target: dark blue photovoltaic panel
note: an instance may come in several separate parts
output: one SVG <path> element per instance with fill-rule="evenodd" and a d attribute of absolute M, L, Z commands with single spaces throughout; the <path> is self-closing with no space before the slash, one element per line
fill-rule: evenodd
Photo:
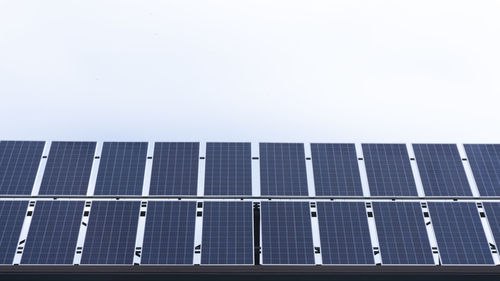
<path fill-rule="evenodd" d="M 484 202 L 483 204 L 489 224 L 497 246 L 500 245 L 500 203 L 496 202 Z"/>
<path fill-rule="evenodd" d="M 426 196 L 472 196 L 472 194 L 456 144 L 413 144 L 417 163 Z"/>
<path fill-rule="evenodd" d="M 199 143 L 195 142 L 190 142 L 181 143 L 177 142 L 165 143 L 159 142 L 155 143 L 150 190 L 150 195 L 197 195 L 199 150 Z"/>
<path fill-rule="evenodd" d="M 21 262 L 23 264 L 73 264 L 73 260 L 75 253 L 80 226 L 82 219 L 84 205 L 84 201 L 37 201 L 34 212 Z"/>
<path fill-rule="evenodd" d="M 428 202 L 429 209 L 438 245 L 442 265 L 477 264 L 493 264 L 492 256 L 490 252 L 489 245 L 482 226 L 477 208 L 474 203 L 431 202 Z"/>
<path fill-rule="evenodd" d="M 363 196 L 362 188 L 356 152 L 354 144 L 311 144 L 312 159 L 314 174 L 314 179 L 316 194 L 318 196 Z"/>
<path fill-rule="evenodd" d="M 0 201 L 0 264 L 12 264 L 16 250 L 27 209 L 28 205 L 28 201 Z"/>
<path fill-rule="evenodd" d="M 93 161 L 96 147 L 96 142 L 52 142 L 45 169 L 42 182 L 39 193 L 41 195 L 86 195 Z"/>
<path fill-rule="evenodd" d="M 149 201 L 147 209 L 146 222 L 143 245 L 142 249 L 141 264 L 193 264 L 194 239 L 196 210 L 196 201 L 183 201 L 179 202 L 171 201 L 167 202 L 155 201 Z"/>
<path fill-rule="evenodd" d="M 206 154 L 205 185 L 205 195 L 252 195 L 251 170 L 251 143 L 207 143 Z"/>
<path fill-rule="evenodd" d="M 44 148 L 45 142 L 25 141 L 0 141 L 0 194 L 9 195 L 30 195 L 32 191 L 34 183 Z"/>
<path fill-rule="evenodd" d="M 369 184 L 370 192 L 371 196 L 416 196 L 418 195 L 414 178 L 410 163 L 409 155 L 405 144 L 362 144 L 363 154 L 365 161 L 367 175 Z"/>
<path fill-rule="evenodd" d="M 466 144 L 464 145 L 467 155 L 467 157 L 470 163 L 478 189 L 481 196 L 500 196 L 500 144 Z"/>
<path fill-rule="evenodd" d="M 317 205 L 323 264 L 374 264 L 372 247 L 365 206 L 364 202 L 318 202 Z"/>
<path fill-rule="evenodd" d="M 140 202 L 130 201 L 93 201 L 91 208 L 89 223 L 84 244 L 81 262 L 83 264 L 132 264 L 133 260 L 138 221 L 140 206 Z"/>
<path fill-rule="evenodd" d="M 260 143 L 260 166 L 261 188 L 261 195 L 267 195 L 282 196 L 286 195 L 293 196 L 307 196 L 308 192 L 307 177 L 306 173 L 304 147 L 303 143 Z"/>
<path fill-rule="evenodd" d="M 140 143 L 122 142 L 104 142 L 95 189 L 94 195 L 141 195 L 143 185 L 148 143 L 144 142 Z"/>
<path fill-rule="evenodd" d="M 213 202 L 204 202 L 203 211 L 202 249 L 201 256 L 201 264 L 231 264 L 236 265 L 253 264 L 254 261 L 253 256 L 254 252 L 253 243 L 253 213 L 252 202 Z"/>
<path fill-rule="evenodd" d="M 382 260 L 382 264 L 388 265 L 393 264 L 401 265 L 418 264 L 434 264 L 431 248 L 421 207 L 419 202 L 373 202 L 374 217 L 375 217 L 380 249 Z"/>
<path fill-rule="evenodd" d="M 263 264 L 314 264 L 314 247 L 313 245 L 309 202 L 262 202 L 261 207 L 262 241 L 262 246 Z"/>

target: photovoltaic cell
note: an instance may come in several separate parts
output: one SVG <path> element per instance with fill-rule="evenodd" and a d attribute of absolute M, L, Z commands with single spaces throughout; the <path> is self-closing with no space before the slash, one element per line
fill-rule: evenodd
<path fill-rule="evenodd" d="M 500 245 L 500 203 L 498 202 L 484 202 L 483 204 L 489 224 L 497 246 Z"/>
<path fill-rule="evenodd" d="M 79 230 L 82 219 L 84 205 L 84 201 L 37 201 L 34 212 L 21 262 L 23 264 L 72 264 L 75 253 Z"/>
<path fill-rule="evenodd" d="M 363 202 L 318 202 L 317 206 L 323 264 L 374 264 L 372 247 L 365 206 Z"/>
<path fill-rule="evenodd" d="M 493 264 L 492 256 L 489 247 L 480 219 L 478 211 L 474 203 L 431 202 L 428 202 L 430 214 L 433 224 L 434 230 L 438 244 L 441 261 L 443 265 L 484 264 Z"/>
<path fill-rule="evenodd" d="M 434 264 L 432 251 L 426 229 L 421 207 L 419 202 L 373 202 L 373 206 L 381 255 L 383 264 L 407 265 L 420 264 Z"/>
<path fill-rule="evenodd" d="M 44 195 L 85 195 L 87 191 L 93 161 L 96 147 L 96 142 L 52 142 L 49 153 L 39 194 Z"/>
<path fill-rule="evenodd" d="M 16 250 L 27 209 L 28 205 L 28 201 L 19 201 L 0 201 L 0 264 L 12 264 Z"/>
<path fill-rule="evenodd" d="M 253 243 L 253 213 L 252 202 L 204 202 L 203 211 L 202 247 L 201 258 L 201 264 L 238 265 L 253 264 L 253 256 L 254 252 Z"/>
<path fill-rule="evenodd" d="M 307 179 L 305 163 L 304 145 L 301 143 L 260 143 L 260 163 L 261 191 L 262 195 L 281 196 L 287 195 L 292 196 L 307 196 L 308 192 Z"/>
<path fill-rule="evenodd" d="M 251 172 L 251 143 L 207 143 L 206 154 L 205 187 L 205 195 L 252 195 Z"/>
<path fill-rule="evenodd" d="M 192 201 L 185 201 L 179 202 L 171 201 L 167 202 L 155 201 L 148 201 L 144 239 L 142 250 L 141 264 L 193 264 L 194 239 L 196 210 L 196 202 Z"/>
<path fill-rule="evenodd" d="M 416 196 L 418 195 L 410 163 L 409 155 L 405 144 L 362 144 L 363 154 L 365 161 L 367 175 L 369 184 L 370 192 L 371 196 Z"/>
<path fill-rule="evenodd" d="M 454 144 L 413 144 L 413 146 L 420 174 L 426 196 L 472 196 L 472 194 L 459 153 L 457 146 Z"/>
<path fill-rule="evenodd" d="M 197 195 L 197 190 L 198 174 L 199 144 L 194 142 L 190 143 L 186 142 L 182 143 L 178 142 L 159 142 L 155 143 L 150 190 L 150 195 Z"/>
<path fill-rule="evenodd" d="M 97 195 L 141 195 L 143 185 L 148 143 L 112 142 L 104 142 L 94 194 Z"/>
<path fill-rule="evenodd" d="M 134 252 L 140 206 L 140 202 L 130 201 L 93 201 L 91 208 L 90 217 L 81 259 L 81 264 L 132 264 Z"/>
<path fill-rule="evenodd" d="M 0 194 L 9 195 L 30 195 L 32 191 L 34 183 L 44 148 L 45 142 L 31 141 L 0 141 Z"/>
<path fill-rule="evenodd" d="M 363 195 L 356 151 L 354 144 L 311 144 L 312 159 L 314 175 L 315 190 L 317 196 L 361 196 Z"/>
<path fill-rule="evenodd" d="M 500 144 L 466 144 L 464 145 L 467 155 L 467 157 L 470 163 L 479 192 L 481 196 L 500 196 Z"/>
<path fill-rule="evenodd" d="M 309 202 L 262 202 L 261 207 L 262 239 L 262 252 L 264 264 L 314 264 L 314 249 L 312 237 Z"/>

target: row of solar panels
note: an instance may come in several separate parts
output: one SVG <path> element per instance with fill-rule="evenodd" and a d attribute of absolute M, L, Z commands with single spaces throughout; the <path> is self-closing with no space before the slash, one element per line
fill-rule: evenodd
<path fill-rule="evenodd" d="M 462 157 L 456 144 L 364 144 L 358 148 L 353 144 L 306 144 L 311 156 L 306 157 L 304 143 L 259 143 L 258 153 L 252 152 L 251 143 L 206 143 L 206 151 L 200 155 L 200 143 L 153 143 L 149 145 L 150 152 L 148 156 L 148 143 L 105 142 L 100 149 L 96 142 L 47 142 L 1 141 L 0 146 L 0 194 L 10 195 L 200 195 L 242 196 L 257 195 L 252 193 L 252 172 L 260 173 L 260 196 L 309 196 L 307 172 L 308 160 L 312 160 L 315 196 L 368 196 L 367 191 L 363 192 L 362 178 L 366 175 L 370 196 L 419 196 L 417 185 L 421 182 L 426 196 L 500 196 L 500 145 L 476 144 L 466 144 Z M 474 194 L 464 165 L 470 165 L 479 194 Z M 204 171 L 203 194 L 198 194 L 199 169 Z M 147 194 L 142 193 L 149 160 L 152 167 L 147 177 L 149 190 Z M 34 184 L 43 169 L 41 182 L 35 194 Z M 252 171 L 252 162 L 257 162 L 260 168 L 256 171 Z M 97 175 L 94 183 L 91 179 L 93 173 Z"/>
<path fill-rule="evenodd" d="M 314 264 L 337 265 L 373 265 L 377 263 L 400 265 L 491 265 L 500 263 L 495 245 L 500 241 L 500 203 L 450 202 L 399 202 L 325 201 L 321 202 L 291 201 L 264 201 L 260 202 L 242 201 L 91 201 L 39 201 L 3 200 L 0 204 L 0 264 L 96 264 L 189 265 L 198 264 L 213 265 L 292 264 L 303 265 Z M 255 252 L 260 257 L 256 261 Z"/>

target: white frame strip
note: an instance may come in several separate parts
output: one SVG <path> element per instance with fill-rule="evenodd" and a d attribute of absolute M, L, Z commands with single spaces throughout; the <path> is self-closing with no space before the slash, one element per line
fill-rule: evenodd
<path fill-rule="evenodd" d="M 18 266 L 21 262 L 22 256 L 26 242 L 31 223 L 36 203 L 36 201 L 32 200 L 33 201 L 29 201 L 29 203 L 24 220 L 23 224 L 18 241 L 16 249 L 16 253 L 13 259 L 13 264 Z"/>
<path fill-rule="evenodd" d="M 437 241 L 433 227 L 432 221 L 430 215 L 430 214 L 427 201 L 421 201 L 420 204 L 422 212 L 422 214 L 426 228 L 427 234 L 431 248 L 432 253 L 435 266 L 440 264 L 439 250 L 438 246 Z"/>
<path fill-rule="evenodd" d="M 313 245 L 315 264 L 318 265 L 322 265 L 323 263 L 322 259 L 321 244 L 320 233 L 318 217 L 317 204 L 314 200 L 309 202 L 310 209 L 310 213 L 312 232 Z"/>
<path fill-rule="evenodd" d="M 135 248 L 133 261 L 134 265 L 141 265 L 142 249 L 143 245 L 145 228 L 147 215 L 147 211 L 148 201 L 141 201 L 141 204 L 139 213 L 137 230 Z"/>
<path fill-rule="evenodd" d="M 355 143 L 356 153 L 357 160 L 359 169 L 362 187 L 364 197 L 370 197 L 370 191 L 369 186 L 364 158 L 363 154 L 362 145 L 361 143 Z"/>
<path fill-rule="evenodd" d="M 367 216 L 368 224 L 372 246 L 373 253 L 375 265 L 380 265 L 382 264 L 382 260 L 380 252 L 380 247 L 379 242 L 374 213 L 373 210 L 373 203 L 370 201 L 365 201 L 366 214 Z"/>
<path fill-rule="evenodd" d="M 87 192 L 87 196 L 93 196 L 94 194 L 97 178 L 100 162 L 103 146 L 103 142 L 97 142 L 96 145 L 96 149 L 93 161 Z"/>
<path fill-rule="evenodd" d="M 260 181 L 260 149 L 259 145 L 261 145 L 257 142 L 252 142 L 251 145 L 251 162 L 252 184 L 252 196 L 256 197 L 261 196 Z"/>
<path fill-rule="evenodd" d="M 480 197 L 480 195 L 470 164 L 466 153 L 464 145 L 458 142 L 457 146 L 460 156 L 467 178 L 473 196 L 476 197 Z"/>
<path fill-rule="evenodd" d="M 414 150 L 412 144 L 410 143 L 406 143 L 406 147 L 408 152 L 409 159 L 413 175 L 416 186 L 418 197 L 425 197 L 425 193 L 419 171 L 417 162 L 415 156 Z"/>
<path fill-rule="evenodd" d="M 196 265 L 200 265 L 201 263 L 202 240 L 203 220 L 203 208 L 204 202 L 202 201 L 197 201 L 196 212 L 195 228 L 194 247 L 193 264 Z"/>
<path fill-rule="evenodd" d="M 199 154 L 198 165 L 199 163 L 198 170 L 198 175 L 197 192 L 197 196 L 203 196 L 204 194 L 205 174 L 205 168 L 206 160 L 205 162 L 206 156 L 206 142 L 199 142 Z"/>
<path fill-rule="evenodd" d="M 154 149 L 155 143 L 151 141 L 148 144 L 147 155 L 145 167 L 145 171 L 143 183 L 142 194 L 143 196 L 147 196 L 149 195 L 151 179 L 153 162 L 154 154 Z"/>
<path fill-rule="evenodd" d="M 308 194 L 311 198 L 312 197 L 316 196 L 315 189 L 314 174 L 312 160 L 311 144 L 309 143 L 304 143 L 304 145 L 305 159 L 302 161 L 305 161 L 306 169 L 307 180 L 308 190 Z"/>
<path fill-rule="evenodd" d="M 488 220 L 486 212 L 485 212 L 483 203 L 480 201 L 476 201 L 476 205 L 483 229 L 489 244 L 489 246 L 493 260 L 495 265 L 500 265 L 500 257 L 498 253 L 498 249 Z"/>
<path fill-rule="evenodd" d="M 78 265 L 82 262 L 81 261 L 83 250 L 87 229 L 89 222 L 90 213 L 92 202 L 93 201 L 85 201 L 85 203 L 81 221 L 77 243 L 74 257 L 73 262 L 74 265 Z"/>
<path fill-rule="evenodd" d="M 48 159 L 49 153 L 50 153 L 51 141 L 46 141 L 44 147 L 39 165 L 35 179 L 33 187 L 31 194 L 31 196 L 38 196 L 41 185 L 43 178 L 44 173 Z"/>

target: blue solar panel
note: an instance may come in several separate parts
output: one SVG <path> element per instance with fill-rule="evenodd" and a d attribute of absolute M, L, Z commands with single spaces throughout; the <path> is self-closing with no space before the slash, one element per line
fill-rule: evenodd
<path fill-rule="evenodd" d="M 487 218 L 493 235 L 494 236 L 497 248 L 500 244 L 500 203 L 496 202 L 486 202 L 488 203 L 483 203 Z"/>
<path fill-rule="evenodd" d="M 409 264 L 434 264 L 431 248 L 421 207 L 419 202 L 373 202 L 373 207 L 376 224 L 380 250 L 383 264 L 396 264 L 400 265 Z"/>
<path fill-rule="evenodd" d="M 28 201 L 0 201 L 0 264 L 12 264 L 18 242 L 20 237 L 20 233 L 22 228 L 28 205 Z"/>
<path fill-rule="evenodd" d="M 142 251 L 141 264 L 193 264 L 194 239 L 196 210 L 196 202 L 193 201 L 189 202 L 171 202 L 149 201 L 148 206 Z"/>
<path fill-rule="evenodd" d="M 148 143 L 112 142 L 106 142 L 103 147 L 94 195 L 141 195 L 143 185 Z"/>
<path fill-rule="evenodd" d="M 356 152 L 354 144 L 311 144 L 312 159 L 314 174 L 314 179 L 316 194 L 318 196 L 362 196 L 363 194 Z"/>
<path fill-rule="evenodd" d="M 205 195 L 252 195 L 251 172 L 251 143 L 207 143 L 206 154 L 205 185 Z"/>
<path fill-rule="evenodd" d="M 365 206 L 363 202 L 318 202 L 317 205 L 322 254 L 323 264 L 374 264 L 372 247 Z"/>
<path fill-rule="evenodd" d="M 0 141 L 0 194 L 11 195 L 30 195 L 32 191 L 37 172 L 44 148 L 45 142 L 17 141 Z"/>
<path fill-rule="evenodd" d="M 416 196 L 418 195 L 414 178 L 410 163 L 409 155 L 405 144 L 362 144 L 363 154 L 365 161 L 367 175 L 369 184 L 370 192 L 371 196 Z"/>
<path fill-rule="evenodd" d="M 304 147 L 303 143 L 260 143 L 260 163 L 261 191 L 262 195 L 273 195 L 277 196 L 281 195 L 300 196 L 308 196 L 307 176 L 306 173 Z"/>
<path fill-rule="evenodd" d="M 500 196 L 500 144 L 468 144 L 464 145 L 474 176 L 479 192 L 481 196 Z"/>
<path fill-rule="evenodd" d="M 253 215 L 252 202 L 204 202 L 203 211 L 202 251 L 201 264 L 237 264 L 235 265 L 253 264 L 253 255 L 254 251 L 253 244 Z"/>
<path fill-rule="evenodd" d="M 81 264 L 132 264 L 134 252 L 140 206 L 140 202 L 128 201 L 94 201 L 92 204 L 89 223 L 84 243 Z"/>
<path fill-rule="evenodd" d="M 72 264 L 75 253 L 78 236 L 83 213 L 84 201 L 37 201 L 34 212 L 21 262 L 23 264 Z"/>
<path fill-rule="evenodd" d="M 413 144 L 414 149 L 417 162 L 425 193 L 426 196 L 473 196 L 466 177 L 465 171 L 456 144 Z"/>
<path fill-rule="evenodd" d="M 309 202 L 262 202 L 261 211 L 262 237 L 262 252 L 264 264 L 314 264 L 314 249 L 312 237 Z"/>
<path fill-rule="evenodd" d="M 150 190 L 150 195 L 196 195 L 197 191 L 198 173 L 199 143 L 159 143 L 155 143 L 153 163 Z"/>
<path fill-rule="evenodd" d="M 472 264 L 493 264 L 488 242 L 483 229 L 477 209 L 474 203 L 431 202 L 429 202 L 430 213 L 440 253 L 441 263 L 445 265 Z"/>
<path fill-rule="evenodd" d="M 39 194 L 44 195 L 85 195 L 87 191 L 96 146 L 96 142 L 53 142 L 51 146 Z"/>

